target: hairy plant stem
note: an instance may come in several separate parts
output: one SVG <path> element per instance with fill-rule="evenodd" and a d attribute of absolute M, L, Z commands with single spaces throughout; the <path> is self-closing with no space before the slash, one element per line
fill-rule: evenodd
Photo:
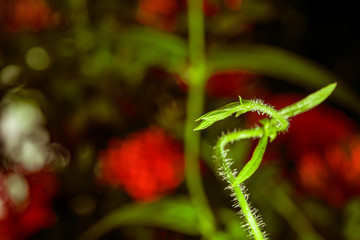
<path fill-rule="evenodd" d="M 260 114 L 266 114 L 272 118 L 270 119 L 266 118 L 261 120 L 262 126 L 250 129 L 240 130 L 225 134 L 219 138 L 215 147 L 215 153 L 220 169 L 220 173 L 229 184 L 228 188 L 232 190 L 236 199 L 249 227 L 250 232 L 256 240 L 264 240 L 265 238 L 259 226 L 262 224 L 260 219 L 255 216 L 254 209 L 252 210 L 246 200 L 245 188 L 241 184 L 254 173 L 261 163 L 269 138 L 272 142 L 276 137 L 278 132 L 283 131 L 288 128 L 288 119 L 282 115 L 272 107 L 258 100 L 243 100 L 239 97 L 239 103 L 231 103 L 217 110 L 205 114 L 197 119 L 202 121 L 195 130 L 206 128 L 215 122 L 229 116 L 234 113 L 238 116 L 250 111 L 256 111 Z M 236 171 L 231 170 L 231 159 L 226 159 L 227 150 L 224 148 L 230 143 L 243 139 L 249 139 L 251 138 L 260 138 L 260 139 L 249 162 L 245 165 L 238 175 L 236 177 Z"/>
<path fill-rule="evenodd" d="M 246 198 L 243 191 L 239 185 L 233 186 L 236 179 L 233 172 L 230 168 L 230 164 L 228 159 L 226 159 L 226 152 L 225 148 L 227 144 L 240 140 L 245 139 L 257 137 L 262 137 L 259 141 L 267 141 L 268 137 L 261 128 L 255 128 L 253 129 L 244 130 L 242 131 L 238 131 L 224 135 L 219 139 L 215 147 L 215 151 L 216 157 L 220 165 L 221 172 L 224 177 L 228 182 L 230 184 L 229 188 L 235 193 L 236 200 L 237 200 L 249 226 L 252 234 L 256 240 L 264 240 L 263 234 L 259 227 L 256 219 L 252 212 L 250 207 L 246 200 Z"/>
<path fill-rule="evenodd" d="M 276 138 L 277 134 L 287 129 L 289 124 L 288 118 L 309 110 L 321 103 L 332 93 L 336 86 L 335 82 L 309 95 L 303 99 L 278 111 L 259 100 L 243 100 L 239 96 L 239 102 L 230 103 L 218 109 L 207 113 L 198 118 L 197 121 L 201 120 L 200 124 L 193 130 L 201 130 L 206 128 L 216 122 L 236 113 L 236 117 L 250 111 L 256 111 L 260 114 L 267 114 L 270 118 L 264 118 L 259 121 L 263 126 L 250 129 L 240 130 L 221 135 L 215 146 L 215 154 L 220 170 L 219 172 L 229 184 L 228 189 L 232 190 L 233 194 L 241 209 L 242 213 L 245 218 L 251 234 L 257 240 L 264 240 L 265 237 L 260 228 L 263 224 L 258 216 L 256 216 L 256 210 L 251 208 L 247 201 L 247 196 L 243 182 L 254 174 L 260 165 L 267 145 L 269 140 L 272 141 Z M 260 138 L 251 158 L 245 165 L 239 173 L 231 169 L 232 160 L 226 158 L 228 150 L 224 148 L 230 143 L 243 139 L 248 139 L 251 138 Z"/>
<path fill-rule="evenodd" d="M 207 78 L 205 59 L 204 32 L 204 19 L 202 5 L 202 0 L 188 0 L 188 18 L 189 40 L 189 55 L 190 59 L 189 74 L 189 85 L 187 105 L 187 116 L 185 124 L 185 148 L 186 170 L 186 182 L 192 201 L 198 212 L 199 224 L 201 234 L 208 239 L 212 236 L 215 230 L 215 222 L 205 194 L 201 177 L 199 165 L 199 160 L 200 136 L 199 132 L 194 132 L 194 119 L 201 114 L 203 110 L 204 94 L 204 86 Z"/>

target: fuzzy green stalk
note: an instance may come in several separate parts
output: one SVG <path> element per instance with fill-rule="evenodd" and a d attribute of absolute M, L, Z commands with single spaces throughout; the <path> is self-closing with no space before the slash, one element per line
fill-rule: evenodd
<path fill-rule="evenodd" d="M 250 230 L 252 234 L 256 240 L 263 240 L 265 239 L 262 232 L 259 227 L 258 222 L 253 214 L 251 208 L 247 202 L 243 191 L 239 185 L 234 185 L 236 179 L 233 172 L 230 167 L 231 164 L 229 159 L 226 159 L 226 151 L 225 149 L 226 145 L 235 141 L 257 137 L 261 137 L 260 141 L 268 141 L 268 135 L 264 134 L 264 130 L 260 128 L 255 128 L 253 129 L 244 130 L 242 131 L 238 131 L 224 135 L 219 139 L 215 147 L 215 155 L 217 159 L 220 166 L 220 170 L 221 174 L 228 182 L 230 186 L 229 187 L 235 194 L 236 199 L 238 202 L 242 212 L 245 218 L 247 223 L 249 224 Z"/>
<path fill-rule="evenodd" d="M 189 76 L 189 85 L 187 105 L 187 116 L 185 124 L 185 148 L 186 170 L 186 183 L 193 203 L 198 212 L 199 228 L 202 235 L 209 240 L 215 231 L 215 221 L 210 208 L 204 190 L 199 165 L 200 133 L 193 131 L 194 125 L 194 119 L 202 113 L 204 102 L 204 88 L 207 76 L 205 60 L 204 29 L 204 19 L 202 5 L 202 0 L 188 0 L 188 19 L 189 41 L 189 55 L 190 59 Z"/>
<path fill-rule="evenodd" d="M 334 91 L 337 83 L 333 83 L 309 95 L 303 99 L 278 111 L 259 100 L 242 100 L 239 96 L 239 102 L 232 103 L 228 104 L 223 107 L 205 114 L 196 120 L 201 120 L 200 124 L 194 129 L 195 131 L 204 129 L 216 122 L 236 113 L 236 117 L 250 111 L 256 111 L 260 114 L 267 114 L 271 119 L 266 118 L 259 121 L 263 126 L 250 129 L 240 130 L 221 136 L 217 142 L 215 148 L 215 153 L 220 169 L 220 173 L 229 184 L 228 188 L 232 190 L 241 208 L 243 214 L 246 219 L 250 231 L 256 240 L 264 240 L 265 238 L 259 227 L 261 220 L 254 216 L 254 212 L 250 207 L 246 200 L 245 188 L 241 185 L 244 181 L 253 175 L 260 165 L 270 138 L 270 142 L 275 139 L 278 133 L 287 130 L 289 123 L 288 118 L 299 114 L 309 110 L 321 103 Z M 260 138 L 258 143 L 249 162 L 247 162 L 235 179 L 236 172 L 231 169 L 232 160 L 226 158 L 227 151 L 225 148 L 228 144 L 240 140 L 250 138 Z"/>

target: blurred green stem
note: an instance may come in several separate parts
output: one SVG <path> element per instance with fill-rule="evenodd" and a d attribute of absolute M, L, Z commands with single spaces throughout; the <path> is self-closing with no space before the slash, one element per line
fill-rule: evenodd
<path fill-rule="evenodd" d="M 190 58 L 189 75 L 189 88 L 187 104 L 187 116 L 185 126 L 185 144 L 186 174 L 186 183 L 193 203 L 198 212 L 200 231 L 202 235 L 209 239 L 213 234 L 215 230 L 215 222 L 205 194 L 201 178 L 199 163 L 200 133 L 193 131 L 195 124 L 195 119 L 202 114 L 204 101 L 204 88 L 207 76 L 205 60 L 204 31 L 204 19 L 202 5 L 202 0 L 188 0 L 188 18 L 189 40 L 189 54 Z"/>
<path fill-rule="evenodd" d="M 87 27 L 89 21 L 89 17 L 87 11 L 86 0 L 68 0 L 67 2 L 69 9 L 70 7 L 71 19 L 75 29 L 78 30 L 80 30 Z"/>
<path fill-rule="evenodd" d="M 323 240 L 324 238 L 319 235 L 313 227 L 309 221 L 300 209 L 296 205 L 284 190 L 285 187 L 280 184 L 275 185 L 266 187 L 268 190 L 265 195 L 273 206 L 276 211 L 287 220 L 290 225 L 298 235 L 300 240 Z"/>

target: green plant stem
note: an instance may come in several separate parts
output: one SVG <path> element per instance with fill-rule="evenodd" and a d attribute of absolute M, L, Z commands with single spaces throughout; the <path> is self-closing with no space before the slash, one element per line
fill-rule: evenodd
<path fill-rule="evenodd" d="M 198 158 L 199 160 L 200 136 L 199 132 L 194 132 L 194 119 L 202 113 L 204 100 L 204 87 L 206 79 L 205 53 L 204 44 L 204 19 L 201 0 L 190 0 L 188 3 L 188 18 L 189 40 L 189 55 L 190 59 L 189 74 L 189 85 L 187 105 L 187 116 L 185 124 L 185 148 L 186 170 L 186 182 L 193 203 L 198 212 L 199 225 L 201 234 L 209 239 L 213 234 L 215 230 L 215 222 L 205 194 L 202 182 Z"/>
<path fill-rule="evenodd" d="M 192 67 L 196 67 L 197 70 L 201 68 L 205 71 L 205 39 L 204 20 L 204 16 L 202 6 L 202 0 L 188 0 L 188 17 L 189 51 L 190 63 Z M 190 83 L 194 83 L 198 82 L 204 85 L 205 79 L 190 79 Z"/>
<path fill-rule="evenodd" d="M 200 228 L 200 232 L 205 236 L 209 238 L 215 229 L 214 224 L 214 219 L 211 212 L 203 187 L 199 165 L 199 158 L 200 136 L 199 132 L 193 132 L 193 121 L 188 119 L 195 119 L 191 117 L 196 115 L 196 113 L 202 109 L 198 106 L 201 95 L 197 93 L 201 90 L 194 87 L 190 92 L 189 90 L 187 116 L 185 131 L 185 148 L 186 170 L 186 181 L 188 189 L 194 205 L 198 209 L 198 213 Z"/>
<path fill-rule="evenodd" d="M 241 190 L 240 186 L 235 186 L 233 189 L 233 190 L 240 205 L 242 211 L 245 217 L 246 218 L 252 233 L 254 237 L 254 239 L 259 240 L 263 240 L 265 239 L 262 232 L 259 227 L 257 222 L 254 216 L 248 203 L 247 202 L 242 190 Z"/>
<path fill-rule="evenodd" d="M 217 157 L 221 157 L 221 159 L 226 159 L 226 153 L 225 149 L 226 145 L 235 141 L 236 141 L 244 139 L 258 138 L 262 136 L 264 131 L 260 128 L 253 128 L 255 129 L 250 129 L 229 133 L 225 135 L 221 136 L 217 142 L 215 149 L 215 153 Z"/>
<path fill-rule="evenodd" d="M 241 210 L 245 217 L 248 224 L 253 235 L 256 240 L 264 240 L 263 234 L 262 233 L 254 216 L 248 203 L 247 202 L 243 192 L 239 185 L 232 187 L 232 189 L 235 194 L 236 198 L 239 203 Z M 222 168 L 230 184 L 232 184 L 235 180 L 235 178 L 231 170 L 225 162 L 226 161 L 222 161 Z"/>
<path fill-rule="evenodd" d="M 258 223 L 255 217 L 252 212 L 250 207 L 246 200 L 246 198 L 239 184 L 234 186 L 236 179 L 233 172 L 230 168 L 230 160 L 226 159 L 226 152 L 225 148 L 227 144 L 243 139 L 247 139 L 262 136 L 262 140 L 266 138 L 267 141 L 268 136 L 264 134 L 264 130 L 260 128 L 251 129 L 230 133 L 222 136 L 218 141 L 215 148 L 215 153 L 221 169 L 222 174 L 229 183 L 230 184 L 229 188 L 233 191 L 243 213 L 250 228 L 251 232 L 256 240 L 264 240 L 263 234 L 259 227 Z"/>

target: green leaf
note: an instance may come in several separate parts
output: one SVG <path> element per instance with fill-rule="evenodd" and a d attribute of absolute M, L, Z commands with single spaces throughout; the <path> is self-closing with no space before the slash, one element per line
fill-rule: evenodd
<path fill-rule="evenodd" d="M 234 113 L 239 111 L 239 108 L 241 108 L 242 104 L 238 102 L 233 102 L 235 103 L 230 103 L 218 109 L 209 112 L 196 119 L 196 121 L 202 120 L 202 122 L 193 130 L 195 131 L 204 129 L 208 127 L 214 123 L 228 117 Z"/>
<path fill-rule="evenodd" d="M 242 100 L 240 97 L 238 102 L 228 104 L 221 108 L 210 112 L 205 114 L 195 121 L 203 120 L 194 130 L 200 130 L 204 129 L 208 127 L 214 123 L 227 117 L 236 112 L 236 117 L 247 112 L 252 111 L 256 111 L 259 113 L 264 113 L 276 119 L 280 123 L 274 128 L 280 131 L 285 130 L 288 125 L 288 121 L 285 117 L 280 114 L 272 107 L 263 103 L 261 100 Z M 272 134 L 271 139 L 273 140 L 276 135 Z"/>
<path fill-rule="evenodd" d="M 250 160 L 242 169 L 232 184 L 232 187 L 236 186 L 243 182 L 251 176 L 253 175 L 253 174 L 258 168 L 259 167 L 266 149 L 268 141 L 268 136 L 267 134 L 263 134 L 256 147 Z"/>
<path fill-rule="evenodd" d="M 280 111 L 281 114 L 288 118 L 299 114 L 307 111 L 313 108 L 321 103 L 327 98 L 329 97 L 336 87 L 337 83 L 333 83 L 309 95 L 303 99 L 293 104 L 283 108 Z"/>
<path fill-rule="evenodd" d="M 248 71 L 262 75 L 268 76 L 283 80 L 308 89 L 318 89 L 323 86 L 335 82 L 340 82 L 338 78 L 336 77 L 322 66 L 310 60 L 285 50 L 267 45 L 252 45 L 241 45 L 230 48 L 219 48 L 214 51 L 210 52 L 208 59 L 208 69 L 214 72 L 238 69 Z M 352 89 L 348 88 L 345 84 L 341 84 L 333 94 L 334 98 L 344 105 L 360 115 L 360 109 L 357 104 L 360 100 L 359 96 Z"/>
<path fill-rule="evenodd" d="M 230 113 L 229 115 L 238 111 L 238 107 L 241 105 L 237 102 L 233 102 L 235 103 L 230 103 L 220 108 L 209 112 L 196 119 L 196 121 L 203 120 L 214 120 L 226 113 Z M 221 120 L 220 118 L 219 120 Z"/>
<path fill-rule="evenodd" d="M 305 58 L 284 50 L 275 47 L 263 45 L 244 45 L 233 48 L 219 49 L 211 54 L 208 59 L 209 68 L 215 71 L 234 69 L 248 70 L 253 72 L 270 76 L 286 80 L 301 86 L 319 87 L 337 80 L 331 73 L 318 64 Z"/>
<path fill-rule="evenodd" d="M 359 198 L 354 198 L 347 202 L 343 211 L 343 216 L 344 222 L 343 232 L 344 238 L 345 236 L 347 240 L 356 240 L 360 234 L 360 203 Z"/>
<path fill-rule="evenodd" d="M 106 233 L 117 227 L 123 226 L 141 226 L 158 227 L 178 232 L 189 235 L 199 235 L 196 212 L 190 201 L 184 197 L 170 200 L 165 199 L 145 204 L 129 204 L 114 210 L 92 226 L 80 236 L 79 240 L 93 240 L 97 239 Z"/>
<path fill-rule="evenodd" d="M 119 42 L 123 52 L 126 52 L 126 58 L 130 57 L 135 61 L 148 66 L 159 66 L 169 71 L 178 72 L 183 71 L 184 66 L 186 65 L 187 57 L 187 44 L 183 39 L 176 35 L 167 33 L 144 27 L 137 26 L 129 28 L 123 31 L 119 38 Z"/>
<path fill-rule="evenodd" d="M 194 131 L 202 130 L 205 129 L 210 126 L 215 122 L 217 121 L 211 121 L 206 120 L 202 121 L 195 129 L 194 127 Z"/>

